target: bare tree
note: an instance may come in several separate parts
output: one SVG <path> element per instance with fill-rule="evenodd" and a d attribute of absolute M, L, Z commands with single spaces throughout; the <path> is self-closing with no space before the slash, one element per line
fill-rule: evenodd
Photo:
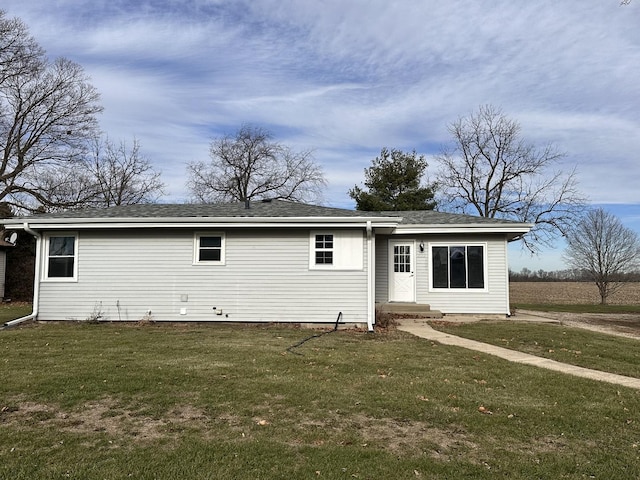
<path fill-rule="evenodd" d="M 81 163 L 77 162 L 51 166 L 41 169 L 38 176 L 40 189 L 49 201 L 47 205 L 37 204 L 30 205 L 25 198 L 24 202 L 29 210 L 46 211 L 64 210 L 91 207 L 107 207 L 143 203 L 155 203 L 164 193 L 164 184 L 161 180 L 161 175 L 142 154 L 139 141 L 134 139 L 130 149 L 123 140 L 118 145 L 106 138 L 94 138 L 91 151 Z"/>
<path fill-rule="evenodd" d="M 42 49 L 37 43 L 34 38 L 30 36 L 26 25 L 16 18 L 12 19 L 6 18 L 5 12 L 0 9 L 0 85 L 3 85 L 8 79 L 18 77 L 27 73 L 38 67 L 38 64 L 44 53 Z"/>
<path fill-rule="evenodd" d="M 91 201 L 95 205 L 107 207 L 111 206 L 144 203 L 155 203 L 164 193 L 164 184 L 161 180 L 161 173 L 156 171 L 148 159 L 141 154 L 139 141 L 134 139 L 131 148 L 127 148 L 126 142 L 122 141 L 117 145 L 107 139 L 103 142 L 95 141 L 93 156 L 90 162 L 88 172 L 95 185 L 96 197 Z"/>
<path fill-rule="evenodd" d="M 448 127 L 453 139 L 452 146 L 444 149 L 436 158 L 442 166 L 436 183 L 443 198 L 438 203 L 442 208 L 476 214 L 484 217 L 509 219 L 536 224 L 528 234 L 513 239 L 521 240 L 532 253 L 536 253 L 541 245 L 550 245 L 556 236 L 572 225 L 584 202 L 584 197 L 578 192 L 575 169 L 565 173 L 557 167 L 558 162 L 564 155 L 551 145 L 538 148 L 521 138 L 521 128 L 519 123 L 506 117 L 501 110 L 488 104 L 466 117 L 461 118 Z"/>
<path fill-rule="evenodd" d="M 88 140 L 95 136 L 97 129 L 96 115 L 103 110 L 98 102 L 100 97 L 81 67 L 75 63 L 63 58 L 50 62 L 33 38 L 29 36 L 27 27 L 18 19 L 8 19 L 0 10 L 0 200 L 19 208 L 36 203 L 46 208 L 54 205 L 55 200 L 48 197 L 49 189 L 39 183 L 45 168 L 55 168 L 80 161 L 85 153 Z"/>
<path fill-rule="evenodd" d="M 22 193 L 16 193 L 11 196 L 13 205 L 18 205 L 19 209 L 39 213 L 72 209 L 90 206 L 96 197 L 95 181 L 91 178 L 86 167 L 82 168 L 78 162 L 49 165 L 39 165 L 33 175 L 34 181 L 33 188 L 38 190 L 38 197 Z M 29 175 L 25 175 L 24 185 L 32 187 L 28 179 Z"/>
<path fill-rule="evenodd" d="M 601 208 L 596 208 L 588 211 L 577 225 L 568 232 L 566 240 L 568 245 L 564 255 L 566 263 L 572 268 L 585 272 L 596 285 L 600 294 L 601 304 L 607 304 L 607 298 L 623 287 L 629 277 L 623 274 L 631 272 L 640 265 L 640 239 L 634 231 L 624 226 L 617 217 Z"/>
<path fill-rule="evenodd" d="M 315 163 L 310 151 L 296 152 L 273 140 L 271 133 L 260 127 L 244 125 L 233 135 L 227 135 L 213 140 L 210 146 L 210 162 L 199 161 L 188 165 L 189 180 L 188 185 L 195 201 L 205 203 L 236 200 L 241 201 L 264 198 L 283 199 L 299 201 L 311 201 L 320 199 L 322 189 L 326 184 L 321 168 Z"/>

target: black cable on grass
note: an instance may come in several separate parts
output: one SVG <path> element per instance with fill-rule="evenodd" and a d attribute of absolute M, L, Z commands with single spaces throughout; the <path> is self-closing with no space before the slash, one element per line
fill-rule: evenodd
<path fill-rule="evenodd" d="M 314 338 L 318 338 L 324 335 L 337 331 L 340 320 L 342 316 L 342 312 L 339 312 L 335 322 L 334 328 L 331 330 L 312 335 L 293 345 L 289 346 L 286 350 L 287 351 L 294 354 L 303 356 L 305 354 L 293 351 L 293 349 L 299 347 L 308 341 Z"/>

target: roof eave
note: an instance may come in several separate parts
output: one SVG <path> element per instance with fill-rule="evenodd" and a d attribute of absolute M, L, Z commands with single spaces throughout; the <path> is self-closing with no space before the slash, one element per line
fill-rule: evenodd
<path fill-rule="evenodd" d="M 5 227 L 11 230 L 22 229 L 26 223 L 31 229 L 37 230 L 68 229 L 131 228 L 217 228 L 247 226 L 256 227 L 305 227 L 309 226 L 314 227 L 363 227 L 370 223 L 373 228 L 393 228 L 401 221 L 401 217 L 252 217 L 190 217 L 136 218 L 65 218 L 33 219 L 24 218 L 3 220 Z"/>
<path fill-rule="evenodd" d="M 535 224 L 524 223 L 502 224 L 480 224 L 449 224 L 427 225 L 399 225 L 395 230 L 395 234 L 450 234 L 463 233 L 467 234 L 471 233 L 484 234 L 505 234 L 512 237 L 528 233 Z"/>

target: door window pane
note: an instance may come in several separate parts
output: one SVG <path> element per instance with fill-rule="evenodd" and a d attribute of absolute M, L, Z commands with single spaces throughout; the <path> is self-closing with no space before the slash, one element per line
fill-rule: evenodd
<path fill-rule="evenodd" d="M 411 272 L 411 245 L 394 245 L 394 272 L 407 273 Z"/>

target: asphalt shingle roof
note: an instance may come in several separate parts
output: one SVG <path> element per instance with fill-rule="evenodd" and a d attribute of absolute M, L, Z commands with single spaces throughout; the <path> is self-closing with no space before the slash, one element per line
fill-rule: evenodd
<path fill-rule="evenodd" d="M 360 212 L 352 210 L 318 206 L 280 200 L 250 202 L 248 209 L 244 202 L 239 202 L 219 204 L 143 204 L 64 211 L 59 212 L 34 215 L 26 218 L 33 220 L 67 218 L 192 218 L 225 218 L 236 217 L 240 218 L 261 217 L 353 217 L 371 216 L 366 212 Z"/>
<path fill-rule="evenodd" d="M 251 202 L 248 209 L 244 202 L 217 204 L 144 204 L 65 211 L 41 214 L 24 217 L 26 221 L 65 219 L 76 219 L 153 218 L 249 218 L 253 217 L 276 218 L 286 218 L 299 217 L 308 218 L 367 217 L 371 218 L 402 217 L 401 225 L 416 225 L 505 224 L 520 223 L 512 221 L 432 211 L 399 211 L 369 212 L 313 205 L 281 200 Z"/>
<path fill-rule="evenodd" d="M 401 225 L 434 225 L 485 224 L 489 225 L 504 224 L 515 224 L 520 222 L 502 219 L 491 218 L 461 214 L 448 213 L 429 210 L 413 211 L 377 212 L 383 215 L 396 216 L 402 217 Z"/>

